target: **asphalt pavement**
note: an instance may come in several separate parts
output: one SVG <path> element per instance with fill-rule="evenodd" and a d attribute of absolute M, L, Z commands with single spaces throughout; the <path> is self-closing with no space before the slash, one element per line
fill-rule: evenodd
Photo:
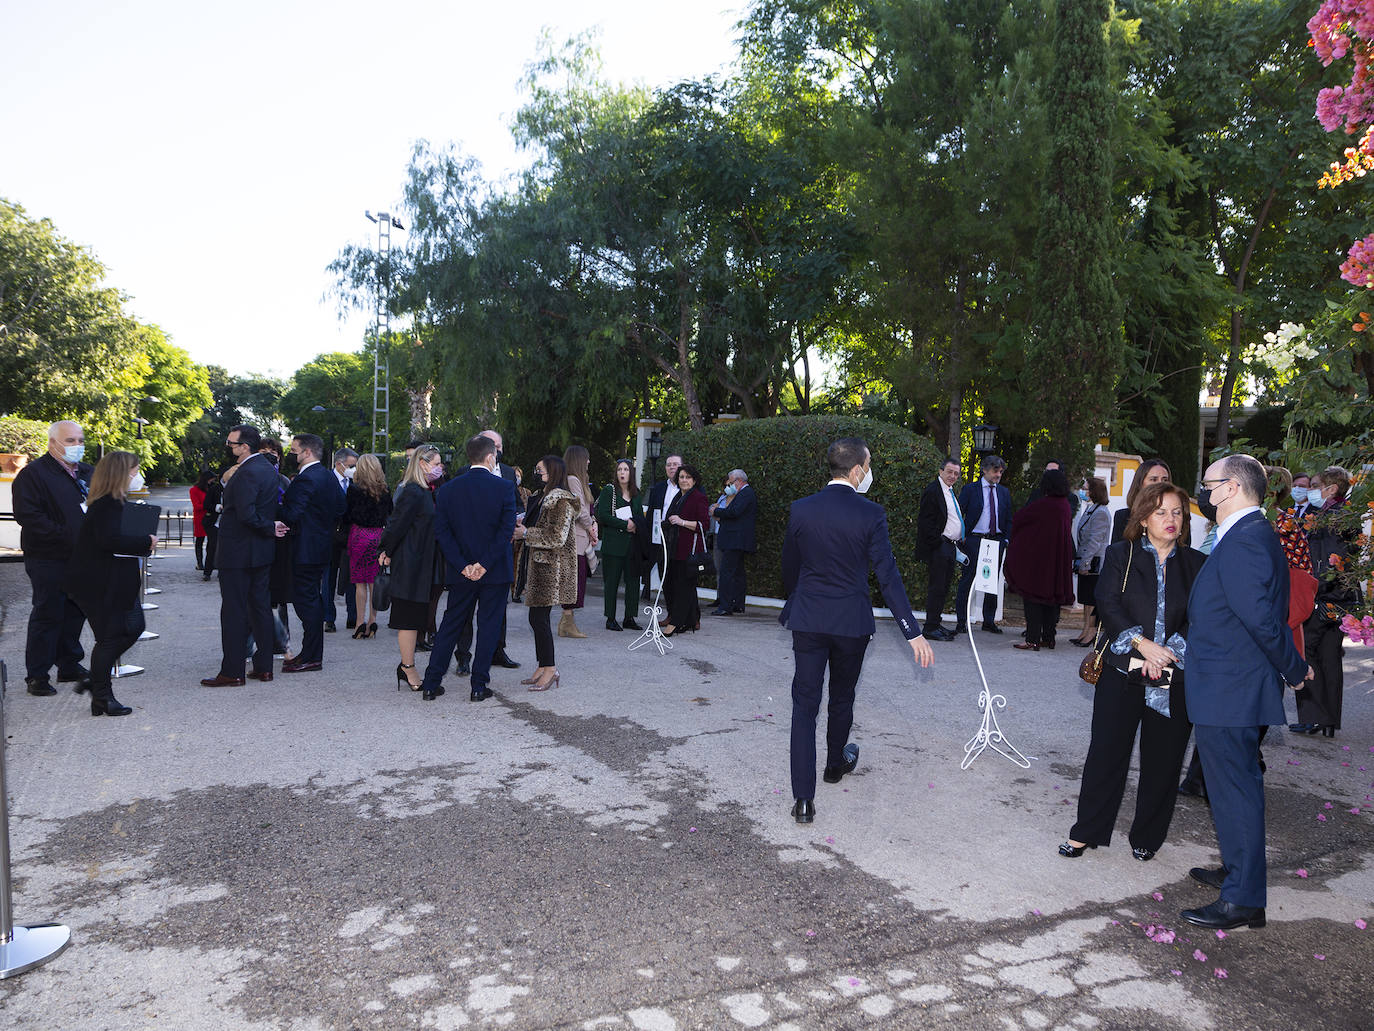
<path fill-rule="evenodd" d="M 624 1028 L 649 1030 L 758 1028 L 1356 1029 L 1374 1027 L 1367 985 L 1374 953 L 1374 820 L 1374 661 L 1364 648 L 1348 650 L 1344 727 L 1333 740 L 1272 731 L 1266 743 L 1270 867 L 1268 927 L 1219 935 L 1180 922 L 1177 911 L 1213 900 L 1186 872 L 1219 861 L 1206 803 L 1182 798 L 1167 844 L 1151 863 L 1134 861 L 1127 840 L 1135 773 L 1112 846 L 1069 861 L 1055 853 L 1073 823 L 1093 691 L 1075 676 L 1081 649 L 1018 653 L 1016 632 L 974 635 L 1007 742 L 1029 758 L 1026 769 L 989 749 L 962 770 L 966 744 L 980 728 L 980 679 L 968 635 L 935 647 L 936 666 L 920 672 L 892 622 L 880 623 L 859 685 L 854 738 L 862 747 L 859 768 L 838 785 L 818 784 L 816 823 L 798 827 L 789 816 L 790 639 L 770 611 L 704 621 L 662 655 L 604 627 L 596 595 L 577 619 L 589 639 L 556 641 L 562 688 L 534 695 L 517 682 L 534 667 L 525 607 L 509 607 L 509 650 L 523 668 L 493 671 L 494 699 L 470 704 L 465 680 L 450 672 L 437 702 L 396 688 L 394 633 L 364 641 L 328 634 L 324 670 L 219 690 L 198 685 L 219 666 L 218 587 L 200 579 L 189 545 L 152 562 L 156 634 L 127 656 L 148 671 L 115 684 L 132 717 L 92 718 L 82 696 L 29 697 L 21 684 L 28 594 L 21 564 L 0 564 L 0 653 L 11 675 L 5 704 L 15 919 L 67 923 L 73 944 L 54 962 L 0 984 L 0 1010 L 10 1027 L 44 1029 Z"/>

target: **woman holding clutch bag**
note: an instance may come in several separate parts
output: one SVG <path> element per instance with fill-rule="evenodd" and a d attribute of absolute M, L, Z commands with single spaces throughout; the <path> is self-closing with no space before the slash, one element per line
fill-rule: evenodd
<path fill-rule="evenodd" d="M 124 716 L 133 711 L 119 702 L 112 693 L 112 670 L 122 653 L 138 640 L 146 625 L 139 598 L 141 573 L 138 556 L 150 555 L 158 542 L 155 535 L 131 536 L 120 531 L 127 493 L 143 488 L 138 456 L 124 451 L 111 451 L 99 461 L 92 476 L 85 517 L 79 530 L 68 571 L 65 592 L 82 608 L 95 636 L 89 681 L 78 685 L 77 691 L 91 690 L 91 715 Z"/>
<path fill-rule="evenodd" d="M 1185 490 L 1163 481 L 1142 488 L 1130 512 L 1123 541 L 1108 547 L 1095 593 L 1100 624 L 1097 648 L 1105 650 L 1103 668 L 1095 689 L 1090 743 L 1081 782 L 1077 820 L 1058 853 L 1073 859 L 1087 849 L 1109 844 L 1126 785 L 1137 729 L 1140 733 L 1140 770 L 1135 814 L 1129 836 L 1136 860 L 1152 860 L 1165 838 L 1172 818 L 1180 769 L 1190 730 L 1183 689 L 1189 592 L 1205 557 L 1187 545 L 1191 504 Z"/>
<path fill-rule="evenodd" d="M 617 461 L 614 483 L 606 485 L 597 500 L 595 514 L 602 533 L 601 551 L 604 581 L 604 609 L 607 630 L 640 629 L 633 616 L 639 597 L 638 574 L 633 564 L 632 548 L 637 544 L 638 523 L 643 522 L 644 513 L 632 463 L 628 458 Z M 621 579 L 625 582 L 625 613 L 623 621 L 618 623 L 615 618 Z"/>

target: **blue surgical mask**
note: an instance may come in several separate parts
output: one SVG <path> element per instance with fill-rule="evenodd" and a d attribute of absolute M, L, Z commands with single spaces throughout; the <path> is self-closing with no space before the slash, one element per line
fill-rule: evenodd
<path fill-rule="evenodd" d="M 738 487 L 733 484 L 731 484 L 725 487 L 724 494 L 727 496 L 732 496 L 738 492 Z"/>
<path fill-rule="evenodd" d="M 1322 492 L 1321 488 L 1309 488 L 1304 492 L 1306 502 L 1310 504 L 1319 505 L 1323 503 Z M 1294 491 L 1294 497 L 1298 498 L 1299 491 Z M 1304 499 L 1299 498 L 1299 504 Z"/>
<path fill-rule="evenodd" d="M 70 445 L 64 447 L 64 457 L 66 462 L 74 465 L 80 462 L 84 456 L 84 445 Z"/>
<path fill-rule="evenodd" d="M 1080 500 L 1086 502 L 1088 499 L 1088 492 L 1081 489 L 1077 491 L 1077 495 Z"/>

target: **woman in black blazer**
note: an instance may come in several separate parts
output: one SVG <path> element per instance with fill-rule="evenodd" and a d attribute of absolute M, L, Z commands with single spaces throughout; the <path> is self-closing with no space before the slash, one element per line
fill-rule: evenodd
<path fill-rule="evenodd" d="M 114 698 L 111 685 L 112 670 L 122 653 L 138 640 L 146 625 L 139 598 L 140 570 L 138 556 L 150 556 L 157 543 L 156 535 L 131 536 L 121 533 L 121 522 L 128 491 L 143 489 L 138 456 L 126 451 L 108 452 L 95 467 L 87 500 L 87 512 L 81 524 L 67 574 L 66 593 L 76 601 L 88 620 L 95 636 L 89 681 L 78 685 L 77 692 L 90 688 L 92 715 L 124 716 L 133 712 Z"/>
<path fill-rule="evenodd" d="M 1096 648 L 1104 653 L 1104 666 L 1095 690 L 1090 744 L 1082 775 L 1077 820 L 1058 852 L 1071 859 L 1096 846 L 1109 844 L 1125 789 L 1137 728 L 1140 732 L 1140 770 L 1135 814 L 1129 837 L 1136 860 L 1151 860 L 1165 839 L 1172 817 L 1179 774 L 1189 734 L 1182 678 L 1186 657 L 1187 607 L 1191 586 L 1206 557 L 1186 545 L 1190 515 L 1189 498 L 1184 490 L 1164 481 L 1143 487 L 1129 513 L 1124 540 L 1108 547 L 1097 586 L 1096 601 L 1100 624 Z"/>
<path fill-rule="evenodd" d="M 443 572 L 436 573 L 437 550 L 434 527 L 435 500 L 431 485 L 442 479 L 444 469 L 438 447 L 426 444 L 414 449 L 396 494 L 395 506 L 386 524 L 379 545 L 379 564 L 391 570 L 391 599 L 389 628 L 396 630 L 401 661 L 397 668 L 398 690 L 404 682 L 413 691 L 420 691 L 422 678 L 415 668 L 415 653 L 419 634 L 425 632 L 429 623 L 429 603 L 436 580 L 442 582 Z"/>

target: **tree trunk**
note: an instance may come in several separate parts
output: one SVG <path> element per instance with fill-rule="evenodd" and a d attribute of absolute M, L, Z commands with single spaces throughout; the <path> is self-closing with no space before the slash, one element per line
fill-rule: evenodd
<path fill-rule="evenodd" d="M 1241 348 L 1240 337 L 1243 326 L 1243 317 L 1239 308 L 1232 308 L 1230 320 L 1230 337 L 1227 361 L 1227 370 L 1224 377 L 1219 401 L 1216 425 L 1216 447 L 1226 446 L 1229 440 L 1230 412 L 1234 391 Z"/>
<path fill-rule="evenodd" d="M 690 280 L 685 270 L 678 269 L 677 282 L 679 294 L 679 328 L 676 343 L 680 379 L 693 431 L 704 429 L 705 422 L 695 384 L 690 358 L 690 344 L 693 321 L 691 305 L 689 301 Z"/>

